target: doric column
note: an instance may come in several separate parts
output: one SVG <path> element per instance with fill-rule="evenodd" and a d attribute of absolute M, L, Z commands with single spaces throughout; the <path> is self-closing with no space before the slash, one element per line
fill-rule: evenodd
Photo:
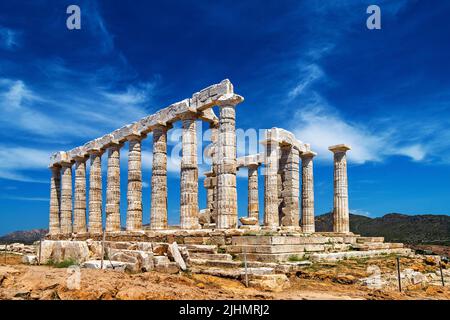
<path fill-rule="evenodd" d="M 120 188 L 120 150 L 123 144 L 119 143 L 115 143 L 110 145 L 108 152 L 107 182 L 106 199 L 106 226 L 105 228 L 107 232 L 115 232 L 121 230 L 120 207 L 120 197 L 121 193 Z"/>
<path fill-rule="evenodd" d="M 168 227 L 167 206 L 167 133 L 168 127 L 160 125 L 153 129 L 153 158 L 152 167 L 151 190 L 151 213 L 150 211 L 151 221 L 150 225 L 151 229 L 165 229 Z"/>
<path fill-rule="evenodd" d="M 264 190 L 264 226 L 269 227 L 275 227 L 279 226 L 278 197 L 278 167 L 279 149 L 279 145 L 278 141 L 272 140 L 267 140 L 262 142 L 265 146 L 266 149 L 265 154 L 265 176 L 264 183 L 265 181 Z"/>
<path fill-rule="evenodd" d="M 218 123 L 210 123 L 211 137 L 211 141 L 213 145 L 211 158 L 212 160 L 212 170 L 213 174 L 211 177 L 214 188 L 213 189 L 213 199 L 211 217 L 211 222 L 217 223 L 218 192 L 217 182 L 218 168 L 218 138 L 219 132 Z"/>
<path fill-rule="evenodd" d="M 243 101 L 242 97 L 238 95 L 226 95 L 218 99 L 220 111 L 217 151 L 218 170 L 217 174 L 217 202 L 218 206 L 216 228 L 220 229 L 237 228 L 237 218 L 238 214 L 237 209 L 236 171 L 236 143 L 235 120 L 235 108 L 237 104 Z"/>
<path fill-rule="evenodd" d="M 208 209 L 211 215 L 213 211 L 214 205 L 214 186 L 215 188 L 214 179 L 215 179 L 213 171 L 209 171 L 204 173 L 206 177 L 205 176 L 204 182 L 204 186 L 206 190 L 207 195 L 206 196 L 206 209 Z"/>
<path fill-rule="evenodd" d="M 313 171 L 313 157 L 316 156 L 316 153 L 308 151 L 301 154 L 302 164 L 302 208 L 302 218 L 301 222 L 302 232 L 307 233 L 315 233 L 314 207 L 314 194 Z"/>
<path fill-rule="evenodd" d="M 89 190 L 89 212 L 88 231 L 91 233 L 102 233 L 102 180 L 101 161 L 101 157 L 103 153 L 103 150 L 90 150 L 90 167 Z"/>
<path fill-rule="evenodd" d="M 247 165 L 248 171 L 248 218 L 253 217 L 259 220 L 259 206 L 258 183 L 258 163 L 251 163 Z"/>
<path fill-rule="evenodd" d="M 49 235 L 55 235 L 60 233 L 60 207 L 61 177 L 60 166 L 51 166 L 50 169 L 52 173 L 50 183 L 50 199 L 49 222 Z"/>
<path fill-rule="evenodd" d="M 347 167 L 346 152 L 352 148 L 344 144 L 338 144 L 340 145 L 330 146 L 328 149 L 334 153 L 334 198 L 333 221 L 333 232 L 345 233 L 349 232 L 349 216 L 348 193 Z"/>
<path fill-rule="evenodd" d="M 74 159 L 76 160 L 75 169 L 74 206 L 74 216 L 73 233 L 84 233 L 87 231 L 86 226 L 86 163 L 87 157 L 78 157 Z"/>
<path fill-rule="evenodd" d="M 196 128 L 196 117 L 194 113 L 187 113 L 182 118 L 182 150 L 181 173 L 180 208 L 180 229 L 193 229 L 200 228 L 198 220 L 199 209 L 198 206 L 198 176 L 197 153 Z"/>
<path fill-rule="evenodd" d="M 142 136 L 134 135 L 127 136 L 129 143 L 128 168 L 128 178 L 127 201 L 128 204 L 127 209 L 126 231 L 131 231 L 142 230 L 142 180 L 141 157 L 141 142 Z"/>
<path fill-rule="evenodd" d="M 73 207 L 72 198 L 72 162 L 62 162 L 61 165 L 62 166 L 61 173 L 61 209 L 60 218 L 61 216 L 60 224 L 60 228 L 61 234 L 71 234 L 73 230 L 72 227 L 72 211 Z"/>
<path fill-rule="evenodd" d="M 283 226 L 295 227 L 299 227 L 299 151 L 291 145 L 283 145 L 281 148 L 281 159 L 283 164 L 282 169 L 282 189 L 281 193 L 282 197 L 282 212 L 280 224 Z"/>

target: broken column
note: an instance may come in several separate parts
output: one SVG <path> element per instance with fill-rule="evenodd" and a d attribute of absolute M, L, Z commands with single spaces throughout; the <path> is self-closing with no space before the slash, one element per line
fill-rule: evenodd
<path fill-rule="evenodd" d="M 281 145 L 281 155 L 280 164 L 282 171 L 282 188 L 281 192 L 282 204 L 282 211 L 280 225 L 291 227 L 299 227 L 299 151 L 291 145 Z"/>
<path fill-rule="evenodd" d="M 88 229 L 90 233 L 102 233 L 102 180 L 101 161 L 101 157 L 104 151 L 100 149 L 93 149 L 89 151 L 90 157 L 90 167 L 89 190 L 89 214 Z"/>
<path fill-rule="evenodd" d="M 120 150 L 123 144 L 116 142 L 110 144 L 108 151 L 107 183 L 106 198 L 106 223 L 105 230 L 108 232 L 116 232 L 121 230 L 120 207 L 120 198 L 121 194 L 120 187 Z"/>
<path fill-rule="evenodd" d="M 74 158 L 76 162 L 75 165 L 75 170 L 74 205 L 74 214 L 73 233 L 83 233 L 87 232 L 86 217 L 86 165 L 87 157 L 80 156 Z"/>
<path fill-rule="evenodd" d="M 52 173 L 51 177 L 50 186 L 50 199 L 49 222 L 49 235 L 55 235 L 60 233 L 60 192 L 61 176 L 60 172 L 61 168 L 59 165 L 54 165 L 49 167 Z"/>
<path fill-rule="evenodd" d="M 234 94 L 228 94 L 218 98 L 218 105 L 220 109 L 218 141 L 217 146 L 217 163 L 218 168 L 217 177 L 217 220 L 216 225 L 217 229 L 237 228 L 237 201 L 236 178 L 236 143 L 235 120 L 235 106 L 244 100 L 241 96 Z"/>
<path fill-rule="evenodd" d="M 258 183 L 258 163 L 251 163 L 247 165 L 248 171 L 248 218 L 254 218 L 259 219 L 259 206 Z"/>
<path fill-rule="evenodd" d="M 168 126 L 159 125 L 153 129 L 153 154 L 151 186 L 151 223 L 150 225 L 151 229 L 165 229 L 168 227 L 167 208 L 167 134 Z"/>
<path fill-rule="evenodd" d="M 141 140 L 143 136 L 135 134 L 131 134 L 126 138 L 129 142 L 128 167 L 127 207 L 126 226 L 126 231 L 137 231 L 142 229 L 142 180 L 141 157 Z"/>
<path fill-rule="evenodd" d="M 60 230 L 61 234 L 71 234 L 73 230 L 72 227 L 72 211 L 73 207 L 72 200 L 72 163 L 69 159 L 69 161 L 61 161 L 61 195 L 60 226 Z"/>
<path fill-rule="evenodd" d="M 313 172 L 313 158 L 317 154 L 311 151 L 306 151 L 301 154 L 302 164 L 302 200 L 301 204 L 302 218 L 301 222 L 302 232 L 307 233 L 315 233 L 314 207 L 314 195 Z"/>
<path fill-rule="evenodd" d="M 344 144 L 340 144 L 338 145 L 330 146 L 328 149 L 334 153 L 334 198 L 333 221 L 333 231 L 340 233 L 349 233 L 349 216 L 348 193 L 347 165 L 346 156 L 346 152 L 352 148 Z"/>
<path fill-rule="evenodd" d="M 198 220 L 199 216 L 198 199 L 198 176 L 197 153 L 196 128 L 196 117 L 195 113 L 189 112 L 182 116 L 182 150 L 181 171 L 180 210 L 180 229 L 193 229 L 200 228 Z"/>

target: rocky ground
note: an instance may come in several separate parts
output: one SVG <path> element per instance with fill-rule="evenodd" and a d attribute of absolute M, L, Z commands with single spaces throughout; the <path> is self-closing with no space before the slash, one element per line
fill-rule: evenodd
<path fill-rule="evenodd" d="M 246 287 L 241 281 L 185 272 L 174 274 L 151 272 L 136 274 L 107 270 L 81 269 L 79 289 L 73 287 L 70 280 L 73 275 L 71 269 L 48 266 L 30 266 L 21 263 L 21 256 L 8 254 L 5 264 L 4 257 L 0 257 L 0 299 L 146 299 L 297 299 L 450 299 L 450 282 L 443 288 L 437 279 L 434 286 L 424 282 L 413 284 L 410 279 L 403 279 L 403 293 L 398 292 L 395 275 L 396 269 L 396 261 L 394 257 L 382 257 L 374 259 L 349 260 L 333 263 L 316 263 L 289 277 L 290 287 L 278 292 L 265 291 Z M 413 270 L 409 273 L 419 272 L 426 274 L 435 274 L 439 267 L 432 259 L 424 257 L 401 258 L 402 271 Z M 377 289 L 372 280 L 378 276 L 383 282 L 382 289 Z"/>

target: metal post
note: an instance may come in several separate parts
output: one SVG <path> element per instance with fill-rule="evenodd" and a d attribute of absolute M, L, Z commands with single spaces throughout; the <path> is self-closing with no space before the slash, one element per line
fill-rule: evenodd
<path fill-rule="evenodd" d="M 441 278 L 442 286 L 445 286 L 444 278 L 443 273 L 442 267 L 442 263 L 443 262 L 439 261 L 439 266 Z"/>
<path fill-rule="evenodd" d="M 247 288 L 248 286 L 248 277 L 247 262 L 246 249 L 244 246 L 244 259 L 245 275 L 245 284 Z"/>
<path fill-rule="evenodd" d="M 101 269 L 100 267 L 101 271 L 103 269 L 104 257 L 104 250 L 105 234 L 105 230 L 103 230 L 103 235 L 101 245 Z"/>
<path fill-rule="evenodd" d="M 42 239 L 40 239 L 39 242 L 39 250 L 38 261 L 38 265 L 41 265 L 41 260 L 42 244 Z"/>
<path fill-rule="evenodd" d="M 397 262 L 397 269 L 398 279 L 398 283 L 399 291 L 402 292 L 401 281 L 400 263 L 400 258 L 398 257 L 396 258 Z"/>

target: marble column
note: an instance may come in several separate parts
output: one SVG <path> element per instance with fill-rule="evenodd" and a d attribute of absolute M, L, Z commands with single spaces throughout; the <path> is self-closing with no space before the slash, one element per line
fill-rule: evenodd
<path fill-rule="evenodd" d="M 102 233 L 102 180 L 101 161 L 101 157 L 103 153 L 103 150 L 90 150 L 90 167 L 89 190 L 89 212 L 88 231 L 91 233 Z"/>
<path fill-rule="evenodd" d="M 128 167 L 128 178 L 127 201 L 128 204 L 127 209 L 126 231 L 135 231 L 142 230 L 142 180 L 141 157 L 141 136 L 131 135 L 127 137 L 129 144 Z"/>
<path fill-rule="evenodd" d="M 61 216 L 60 224 L 60 228 L 61 234 L 71 234 L 73 230 L 72 227 L 72 211 L 73 207 L 72 196 L 72 162 L 62 162 L 61 177 L 61 209 L 60 218 Z"/>
<path fill-rule="evenodd" d="M 50 169 L 52 173 L 50 183 L 50 199 L 49 222 L 49 235 L 55 235 L 60 233 L 60 203 L 61 181 L 61 170 L 60 166 L 51 166 Z"/>
<path fill-rule="evenodd" d="M 291 145 L 281 146 L 282 159 L 284 163 L 282 175 L 282 213 L 280 223 L 282 226 L 297 227 L 299 226 L 299 151 Z"/>
<path fill-rule="evenodd" d="M 265 165 L 264 206 L 264 226 L 269 227 L 275 227 L 279 226 L 278 197 L 278 167 L 279 149 L 279 145 L 278 141 L 268 140 L 263 142 L 266 148 L 265 155 Z"/>
<path fill-rule="evenodd" d="M 105 228 L 107 232 L 116 232 L 121 230 L 120 205 L 120 198 L 121 194 L 120 183 L 120 150 L 123 145 L 124 144 L 117 143 L 111 144 L 108 150 L 107 184 L 106 197 L 106 207 L 105 211 L 106 215 L 106 224 Z"/>
<path fill-rule="evenodd" d="M 258 183 L 258 163 L 252 163 L 247 166 L 248 170 L 248 218 L 254 217 L 253 218 L 259 219 L 259 206 Z"/>
<path fill-rule="evenodd" d="M 352 148 L 344 144 L 340 144 L 338 145 L 330 146 L 328 149 L 334 153 L 334 198 L 333 221 L 333 231 L 340 233 L 349 233 L 349 215 L 348 192 L 347 165 L 346 156 L 346 152 Z"/>
<path fill-rule="evenodd" d="M 211 223 L 217 223 L 218 191 L 217 183 L 218 167 L 218 138 L 219 132 L 218 123 L 213 123 L 215 124 L 210 124 L 211 136 L 211 141 L 213 145 L 212 152 L 212 169 L 213 175 L 211 176 L 212 180 L 213 188 L 213 199 L 211 217 Z"/>
<path fill-rule="evenodd" d="M 301 207 L 302 217 L 301 224 L 302 232 L 307 233 L 315 233 L 314 203 L 313 163 L 313 157 L 316 156 L 316 153 L 308 151 L 301 154 L 302 164 L 302 198 Z"/>
<path fill-rule="evenodd" d="M 235 108 L 237 104 L 243 101 L 242 97 L 238 95 L 232 95 L 221 98 L 218 104 L 220 109 L 218 141 L 217 150 L 218 171 L 217 180 L 217 216 L 216 229 L 222 229 L 237 228 L 237 216 L 238 218 L 237 205 L 236 174 L 236 143 L 235 120 Z"/>
<path fill-rule="evenodd" d="M 151 190 L 151 210 L 150 214 L 151 218 L 151 223 L 150 225 L 151 229 L 167 229 L 168 225 L 167 208 L 167 164 L 167 133 L 168 127 L 160 125 L 153 129 L 153 158 L 152 167 Z"/>
<path fill-rule="evenodd" d="M 211 171 L 207 171 L 209 172 L 205 172 L 204 186 L 206 190 L 206 209 L 208 209 L 211 215 L 213 211 L 214 205 L 214 177 L 214 173 Z"/>
<path fill-rule="evenodd" d="M 75 167 L 74 207 L 74 216 L 73 233 L 83 233 L 87 232 L 86 219 L 86 165 L 87 157 L 78 157 L 74 159 L 76 160 Z"/>
<path fill-rule="evenodd" d="M 198 175 L 197 152 L 196 129 L 196 117 L 194 113 L 187 113 L 182 118 L 182 150 L 180 192 L 180 229 L 193 229 L 200 228 L 198 220 L 199 216 L 198 199 Z"/>

